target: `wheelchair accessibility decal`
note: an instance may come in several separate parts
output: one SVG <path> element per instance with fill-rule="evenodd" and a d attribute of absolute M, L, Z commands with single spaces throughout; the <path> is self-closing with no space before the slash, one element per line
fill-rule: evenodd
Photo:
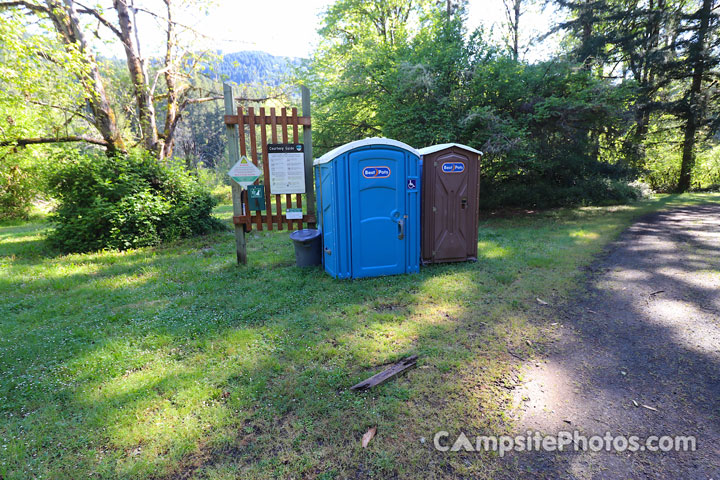
<path fill-rule="evenodd" d="M 410 190 L 415 190 L 417 187 L 417 181 L 414 179 L 408 179 L 407 182 L 407 189 Z"/>
<path fill-rule="evenodd" d="M 391 171 L 389 167 L 381 166 L 374 166 L 370 167 L 366 167 L 362 169 L 362 174 L 365 178 L 374 179 L 383 178 L 387 178 L 391 175 Z"/>
<path fill-rule="evenodd" d="M 442 173 L 460 173 L 464 171 L 465 167 L 464 163 L 460 162 L 447 162 L 442 164 Z"/>

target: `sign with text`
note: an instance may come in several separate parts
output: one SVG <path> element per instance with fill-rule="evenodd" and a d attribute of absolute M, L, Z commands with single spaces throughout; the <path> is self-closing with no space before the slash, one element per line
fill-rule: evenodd
<path fill-rule="evenodd" d="M 442 164 L 442 173 L 462 173 L 465 169 L 465 164 L 461 162 L 446 162 Z"/>
<path fill-rule="evenodd" d="M 301 220 L 303 217 L 303 213 L 302 208 L 287 208 L 286 213 L 286 218 L 289 220 L 294 219 Z"/>
<path fill-rule="evenodd" d="M 260 177 L 261 172 L 246 156 L 242 156 L 238 162 L 232 167 L 228 173 L 231 178 L 244 188 L 252 184 Z"/>
<path fill-rule="evenodd" d="M 303 144 L 267 144 L 269 167 L 269 181 L 271 194 L 300 194 L 305 193 L 305 181 L 304 148 Z"/>
<path fill-rule="evenodd" d="M 372 179 L 381 178 L 387 178 L 390 176 L 391 172 L 390 168 L 386 166 L 369 166 L 362 169 L 362 175 L 366 178 Z"/>

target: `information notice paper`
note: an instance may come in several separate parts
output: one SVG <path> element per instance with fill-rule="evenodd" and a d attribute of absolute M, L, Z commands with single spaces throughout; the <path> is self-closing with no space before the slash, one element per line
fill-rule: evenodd
<path fill-rule="evenodd" d="M 271 194 L 300 194 L 305 193 L 305 181 L 304 148 L 303 144 L 268 144 L 269 175 L 270 177 L 269 181 Z"/>

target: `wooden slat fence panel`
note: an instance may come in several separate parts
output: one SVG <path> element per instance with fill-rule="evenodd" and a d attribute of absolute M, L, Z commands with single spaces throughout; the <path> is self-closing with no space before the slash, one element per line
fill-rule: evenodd
<path fill-rule="evenodd" d="M 288 142 L 287 119 L 287 109 L 283 107 L 281 110 L 280 122 L 281 128 L 282 143 L 287 144 Z M 285 199 L 286 209 L 292 208 L 292 194 L 286 194 Z M 288 229 L 292 230 L 293 225 L 294 221 L 288 221 Z"/>
<path fill-rule="evenodd" d="M 272 143 L 274 144 L 278 143 L 277 134 L 277 119 L 275 110 L 274 106 L 270 108 L 271 130 L 271 135 Z M 277 218 L 276 222 L 278 230 L 282 230 L 283 223 L 282 212 L 282 199 L 281 195 L 276 194 L 275 197 Z"/>
<path fill-rule="evenodd" d="M 253 107 L 248 107 L 247 112 L 241 107 L 237 107 L 237 115 L 224 115 L 225 124 L 229 126 L 237 125 L 241 156 L 248 156 L 256 166 L 261 166 L 263 172 L 266 209 L 265 214 L 260 211 L 250 212 L 247 191 L 242 192 L 243 215 L 234 215 L 233 220 L 236 225 L 242 225 L 247 232 L 254 227 L 261 232 L 265 226 L 269 230 L 283 230 L 283 224 L 287 225 L 288 230 L 302 229 L 304 224 L 314 226 L 316 222 L 315 214 L 304 214 L 302 220 L 288 220 L 283 213 L 283 195 L 270 193 L 270 182 L 269 161 L 267 147 L 267 143 L 278 143 L 278 126 L 280 130 L 281 143 L 288 143 L 290 138 L 290 129 L 292 129 L 292 143 L 300 143 L 299 127 L 311 127 L 310 117 L 298 116 L 297 108 L 288 109 L 283 107 L 278 115 L 274 107 L 269 108 L 269 116 L 264 107 L 260 107 L 257 113 Z M 293 203 L 298 209 L 303 207 L 302 194 L 285 194 L 285 208 L 293 208 Z M 257 148 L 258 128 L 261 151 Z M 269 136 L 267 132 L 269 127 L 271 131 Z"/>

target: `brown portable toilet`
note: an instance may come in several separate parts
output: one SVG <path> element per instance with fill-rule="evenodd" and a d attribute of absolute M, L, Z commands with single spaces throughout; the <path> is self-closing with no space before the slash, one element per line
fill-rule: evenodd
<path fill-rule="evenodd" d="M 419 150 L 422 160 L 421 203 L 421 256 L 424 263 L 456 262 L 477 259 L 479 204 L 479 158 L 483 153 L 468 146 L 452 143 L 431 146 Z"/>

